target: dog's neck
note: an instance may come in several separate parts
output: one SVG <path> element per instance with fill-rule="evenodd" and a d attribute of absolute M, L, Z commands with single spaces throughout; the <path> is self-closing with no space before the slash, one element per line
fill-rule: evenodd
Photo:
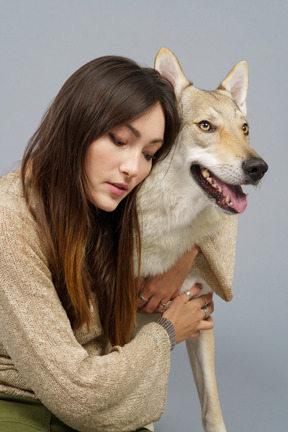
<path fill-rule="evenodd" d="M 220 213 L 203 194 L 199 191 L 194 183 L 189 170 L 181 170 L 181 176 L 178 166 L 179 162 L 173 155 L 173 149 L 170 156 L 157 165 L 145 181 L 138 194 L 137 203 L 141 230 L 142 248 L 142 269 L 145 275 L 147 265 L 147 274 L 159 274 L 171 267 L 182 254 L 205 237 L 214 232 L 221 218 Z"/>

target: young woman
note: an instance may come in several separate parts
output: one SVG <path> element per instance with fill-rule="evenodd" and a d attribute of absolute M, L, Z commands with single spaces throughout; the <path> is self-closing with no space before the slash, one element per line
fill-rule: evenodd
<path fill-rule="evenodd" d="M 186 294 L 179 296 L 179 290 L 198 251 L 187 252 L 166 275 L 148 279 L 145 285 L 146 298 L 137 291 L 141 281 L 135 275 L 132 256 L 134 247 L 140 248 L 141 244 L 135 203 L 137 191 L 154 164 L 168 153 L 179 129 L 179 120 L 173 90 L 154 69 L 140 67 L 129 59 L 109 56 L 93 60 L 74 73 L 62 87 L 27 146 L 20 170 L 2 177 L 0 183 L 0 432 L 48 431 L 57 432 L 77 430 L 81 432 L 134 431 L 160 418 L 164 408 L 169 370 L 170 351 L 174 344 L 199 335 L 199 330 L 211 329 L 214 321 L 206 315 L 213 312 L 212 296 L 189 300 L 201 291 L 196 285 Z M 151 305 L 163 314 L 159 322 L 146 325 L 132 338 L 136 310 L 151 312 Z M 164 299 L 174 299 L 167 311 L 162 305 Z M 206 312 L 201 308 L 208 303 Z"/>

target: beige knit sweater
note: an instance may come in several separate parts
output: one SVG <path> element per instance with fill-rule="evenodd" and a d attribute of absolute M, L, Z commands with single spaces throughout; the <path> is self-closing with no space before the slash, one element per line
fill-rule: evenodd
<path fill-rule="evenodd" d="M 170 360 L 170 343 L 166 330 L 156 323 L 145 325 L 133 340 L 124 347 L 111 347 L 103 336 L 97 309 L 97 299 L 94 298 L 93 324 L 89 333 L 85 328 L 79 331 L 73 331 L 53 285 L 47 263 L 45 248 L 45 239 L 41 236 L 23 198 L 20 177 L 18 171 L 0 178 L 0 392 L 33 398 L 37 398 L 61 420 L 80 432 L 102 432 L 131 431 L 160 418 L 165 406 Z M 229 302 L 232 297 L 231 285 L 233 276 L 237 225 L 237 218 L 223 216 L 223 224 L 215 235 L 203 242 L 195 265 L 200 274 L 208 281 L 216 293 Z"/>
<path fill-rule="evenodd" d="M 16 395 L 40 399 L 44 405 L 66 424 L 81 432 L 124 431 L 134 430 L 159 419 L 165 407 L 166 394 L 170 363 L 170 344 L 167 331 L 155 322 L 143 327 L 132 342 L 123 347 L 111 347 L 103 336 L 97 311 L 97 301 L 94 297 L 93 325 L 88 333 L 84 327 L 81 331 L 73 332 L 66 314 L 60 302 L 53 285 L 45 254 L 45 242 L 27 208 L 22 193 L 20 178 L 18 172 L 4 176 L 0 181 L 0 391 Z"/>

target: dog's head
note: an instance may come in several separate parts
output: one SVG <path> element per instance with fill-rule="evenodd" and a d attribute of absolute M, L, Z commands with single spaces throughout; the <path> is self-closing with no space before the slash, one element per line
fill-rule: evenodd
<path fill-rule="evenodd" d="M 241 185 L 249 184 L 256 185 L 264 175 L 269 167 L 266 163 L 249 144 L 249 128 L 246 118 L 246 99 L 248 84 L 248 70 L 246 62 L 240 62 L 233 68 L 216 91 L 205 91 L 195 88 L 185 77 L 177 59 L 168 49 L 162 47 L 157 56 L 155 62 L 155 67 L 165 79 L 169 81 L 173 87 L 178 101 L 179 109 L 182 120 L 182 125 L 177 146 L 182 146 L 182 151 L 175 151 L 175 163 L 182 167 L 186 167 L 189 174 L 189 180 L 196 184 L 199 194 L 204 195 L 225 213 L 242 213 L 247 205 L 246 195 L 243 193 Z"/>

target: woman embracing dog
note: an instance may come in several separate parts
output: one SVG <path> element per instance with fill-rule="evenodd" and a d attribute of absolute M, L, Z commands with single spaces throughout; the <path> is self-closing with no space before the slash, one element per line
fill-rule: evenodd
<path fill-rule="evenodd" d="M 146 281 L 134 277 L 133 248 L 137 248 L 140 254 L 141 241 L 136 208 L 137 191 L 155 164 L 169 153 L 180 127 L 175 97 L 172 87 L 152 68 L 143 68 L 127 58 L 107 56 L 92 61 L 80 68 L 66 81 L 44 116 L 39 127 L 29 142 L 19 169 L 2 177 L 0 187 L 0 432 L 53 431 L 107 432 L 144 430 L 161 417 L 165 404 L 170 363 L 170 351 L 178 342 L 199 336 L 199 331 L 213 328 L 212 312 L 214 307 L 211 294 L 193 299 L 202 289 L 196 285 L 183 294 L 179 292 L 197 254 L 197 247 L 185 253 L 169 271 Z M 161 313 L 159 321 L 145 325 L 132 339 L 136 312 L 147 311 L 145 306 L 148 301 L 152 304 L 156 286 L 164 292 L 169 287 L 170 304 L 157 304 L 155 310 Z M 151 293 L 148 298 L 141 294 L 145 282 L 145 293 Z"/>

